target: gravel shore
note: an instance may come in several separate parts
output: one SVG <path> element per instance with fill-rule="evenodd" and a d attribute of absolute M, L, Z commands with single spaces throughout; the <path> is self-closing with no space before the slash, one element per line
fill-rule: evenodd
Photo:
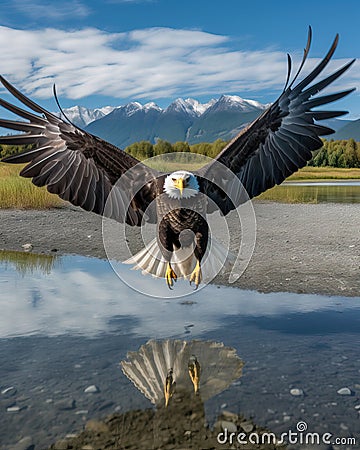
<path fill-rule="evenodd" d="M 349 296 L 360 296 L 360 227 L 360 204 L 287 204 L 254 201 L 257 226 L 257 237 L 255 250 L 249 265 L 242 276 L 234 285 L 241 288 L 267 292 L 289 292 Z M 22 245 L 28 243 L 33 244 L 33 252 L 39 253 L 78 254 L 102 258 L 106 258 L 102 237 L 102 218 L 73 207 L 64 207 L 44 211 L 25 210 L 0 210 L 1 223 L 0 238 L 0 249 L 9 250 L 22 250 Z M 216 281 L 225 285 L 225 280 L 218 277 Z"/>

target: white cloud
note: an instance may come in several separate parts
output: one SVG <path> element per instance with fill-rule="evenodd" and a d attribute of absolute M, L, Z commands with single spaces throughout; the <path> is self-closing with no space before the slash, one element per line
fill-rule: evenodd
<path fill-rule="evenodd" d="M 16 11 L 33 19 L 39 20 L 44 18 L 48 20 L 65 20 L 70 17 L 76 17 L 80 18 L 88 16 L 90 12 L 87 6 L 86 6 L 77 0 L 71 0 L 53 3 L 37 0 L 12 0 L 11 5 Z"/>
<path fill-rule="evenodd" d="M 231 49 L 231 41 L 229 37 L 196 30 L 183 30 L 167 28 L 150 28 L 121 33 L 109 33 L 93 28 L 71 31 L 52 28 L 37 30 L 19 30 L 0 26 L 0 44 L 2 49 L 3 75 L 30 94 L 40 98 L 48 98 L 52 96 L 52 83 L 56 83 L 60 95 L 75 99 L 100 94 L 116 98 L 151 99 L 191 95 L 195 96 L 225 93 L 257 93 L 267 90 L 280 91 L 285 80 L 286 72 L 286 57 L 283 52 L 265 49 L 256 51 L 240 50 L 235 51 Z M 342 78 L 342 86 L 359 85 L 359 62 L 349 74 Z M 339 66 L 346 61 L 336 60 L 331 67 Z M 317 61 L 312 59 L 306 67 L 310 67 Z M 300 52 L 294 59 L 299 60 Z"/>

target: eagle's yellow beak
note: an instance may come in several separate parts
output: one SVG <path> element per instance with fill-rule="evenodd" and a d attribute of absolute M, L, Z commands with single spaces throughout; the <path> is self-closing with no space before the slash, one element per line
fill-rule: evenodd
<path fill-rule="evenodd" d="M 185 181 L 184 178 L 178 178 L 175 182 L 174 184 L 176 188 L 180 190 L 180 194 L 182 195 L 185 185 Z"/>

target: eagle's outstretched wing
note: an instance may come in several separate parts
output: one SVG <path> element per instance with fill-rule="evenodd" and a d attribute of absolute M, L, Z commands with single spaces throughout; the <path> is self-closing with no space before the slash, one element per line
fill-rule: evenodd
<path fill-rule="evenodd" d="M 308 55 L 311 41 L 311 28 L 309 28 L 309 35 L 302 62 L 292 82 L 289 84 L 291 69 L 291 59 L 288 54 L 288 75 L 285 87 L 279 98 L 259 117 L 246 128 L 239 133 L 221 152 L 216 159 L 196 172 L 202 181 L 202 189 L 213 202 L 209 202 L 208 212 L 213 212 L 215 203 L 225 215 L 248 198 L 253 198 L 268 189 L 282 182 L 290 175 L 305 165 L 312 157 L 312 151 L 322 147 L 322 142 L 319 136 L 331 134 L 335 131 L 318 124 L 317 121 L 337 117 L 347 113 L 344 111 L 321 111 L 314 108 L 342 98 L 354 90 L 352 89 L 319 97 L 311 98 L 339 77 L 353 64 L 353 60 L 319 82 L 309 86 L 324 69 L 331 58 L 337 46 L 338 40 L 337 34 L 328 53 L 315 69 L 300 82 L 294 86 Z M 234 194 L 229 196 L 229 178 L 231 174 L 239 180 L 247 192 L 248 196 Z"/>
<path fill-rule="evenodd" d="M 9 92 L 33 112 L 25 110 L 0 98 L 0 105 L 27 121 L 17 121 L 0 119 L 0 127 L 21 131 L 21 134 L 0 136 L 0 144 L 19 145 L 31 144 L 31 149 L 18 154 L 3 158 L 4 163 L 29 163 L 22 170 L 20 175 L 30 178 L 36 186 L 47 186 L 48 191 L 56 194 L 75 205 L 87 210 L 133 225 L 140 225 L 144 214 L 156 195 L 155 183 L 159 173 L 149 168 L 130 155 L 107 142 L 57 117 L 29 99 L 0 76 L 0 81 Z M 154 209 L 151 209 L 152 213 L 146 219 L 155 222 Z M 118 181 L 122 176 L 126 179 L 118 187 Z"/>

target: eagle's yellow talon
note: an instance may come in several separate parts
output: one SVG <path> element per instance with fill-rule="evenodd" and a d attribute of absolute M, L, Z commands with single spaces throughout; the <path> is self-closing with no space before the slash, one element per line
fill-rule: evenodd
<path fill-rule="evenodd" d="M 191 274 L 190 277 L 190 285 L 193 281 L 195 284 L 195 290 L 197 289 L 202 280 L 202 273 L 200 263 L 201 262 L 197 261 L 195 268 Z"/>
<path fill-rule="evenodd" d="M 171 263 L 168 263 L 166 272 L 165 276 L 167 285 L 168 285 L 169 289 L 172 289 L 173 284 L 174 283 L 172 282 L 177 280 L 177 276 L 175 272 L 173 270 L 170 264 Z"/>
<path fill-rule="evenodd" d="M 168 372 L 165 382 L 164 386 L 165 406 L 166 407 L 167 407 L 170 399 L 173 395 L 174 392 L 175 382 L 173 378 L 173 371 L 171 368 Z"/>
<path fill-rule="evenodd" d="M 201 370 L 200 365 L 195 355 L 192 355 L 189 360 L 188 367 L 189 375 L 191 380 L 193 384 L 195 394 L 198 394 L 200 383 L 200 374 Z"/>

